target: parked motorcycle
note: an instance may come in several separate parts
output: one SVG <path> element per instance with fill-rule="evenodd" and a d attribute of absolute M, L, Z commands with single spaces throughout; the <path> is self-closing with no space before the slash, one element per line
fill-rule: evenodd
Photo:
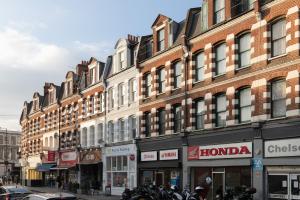
<path fill-rule="evenodd" d="M 236 191 L 232 189 L 227 190 L 223 198 L 220 194 L 216 195 L 216 200 L 253 200 L 253 194 L 257 193 L 255 188 L 243 188 L 240 190 Z"/>
<path fill-rule="evenodd" d="M 185 200 L 181 194 L 179 193 L 179 189 L 176 185 L 172 185 L 171 187 L 170 196 L 171 200 Z"/>

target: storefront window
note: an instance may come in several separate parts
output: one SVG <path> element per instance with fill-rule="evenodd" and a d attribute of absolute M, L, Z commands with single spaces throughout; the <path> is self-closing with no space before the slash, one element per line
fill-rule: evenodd
<path fill-rule="evenodd" d="M 128 157 L 126 156 L 116 156 L 114 157 L 108 157 L 107 160 L 107 183 L 112 185 L 114 187 L 128 187 Z M 110 168 L 109 163 L 111 163 L 112 168 Z"/>
<path fill-rule="evenodd" d="M 114 172 L 113 175 L 113 187 L 126 187 L 127 179 L 127 172 Z"/>
<path fill-rule="evenodd" d="M 195 188 L 196 186 L 209 187 L 208 198 L 206 199 L 210 200 L 218 194 L 223 194 L 226 192 L 232 191 L 233 193 L 238 192 L 242 190 L 247 187 L 251 187 L 251 168 L 247 166 L 248 167 L 235 167 L 203 168 L 194 168 L 191 175 L 192 179 L 192 188 Z M 208 177 L 212 178 L 212 182 L 210 186 L 206 184 L 206 178 Z"/>
<path fill-rule="evenodd" d="M 288 193 L 288 176 L 286 175 L 269 175 L 268 178 L 268 190 L 269 194 L 274 195 L 287 195 Z"/>
<path fill-rule="evenodd" d="M 143 176 L 143 180 L 142 184 L 148 185 L 153 184 L 153 180 L 154 182 L 153 177 L 153 171 L 143 171 L 142 178 Z"/>

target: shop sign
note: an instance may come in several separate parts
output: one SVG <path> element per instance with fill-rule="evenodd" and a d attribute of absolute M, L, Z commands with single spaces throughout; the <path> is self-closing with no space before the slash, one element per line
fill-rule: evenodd
<path fill-rule="evenodd" d="M 211 145 L 205 146 L 189 147 L 188 150 L 188 159 L 191 160 L 217 159 L 236 158 L 245 158 L 252 157 L 252 145 L 251 141 L 246 143 L 235 143 L 231 144 Z"/>
<path fill-rule="evenodd" d="M 95 164 L 100 162 L 101 160 L 101 151 L 99 149 L 95 149 L 93 150 L 89 150 L 80 152 L 80 164 Z"/>
<path fill-rule="evenodd" d="M 141 161 L 156 161 L 157 159 L 157 151 L 152 151 L 148 152 L 141 152 Z"/>
<path fill-rule="evenodd" d="M 68 152 L 61 152 L 60 155 L 59 165 L 62 166 L 75 166 L 77 163 L 77 153 L 74 151 L 70 151 Z"/>
<path fill-rule="evenodd" d="M 263 171 L 263 165 L 262 158 L 253 158 L 252 161 L 252 167 L 254 171 Z"/>
<path fill-rule="evenodd" d="M 48 151 L 48 162 L 54 162 L 55 160 L 55 151 Z"/>
<path fill-rule="evenodd" d="M 178 149 L 175 149 L 171 150 L 164 150 L 160 151 L 160 160 L 178 160 Z"/>
<path fill-rule="evenodd" d="M 134 152 L 133 145 L 122 145 L 124 146 L 111 147 L 107 147 L 105 153 L 106 151 L 107 156 L 111 156 L 124 155 L 128 155 Z"/>
<path fill-rule="evenodd" d="M 300 138 L 298 139 L 286 139 L 282 140 L 266 141 L 264 147 L 265 145 L 265 157 L 281 157 L 296 156 L 300 156 Z"/>

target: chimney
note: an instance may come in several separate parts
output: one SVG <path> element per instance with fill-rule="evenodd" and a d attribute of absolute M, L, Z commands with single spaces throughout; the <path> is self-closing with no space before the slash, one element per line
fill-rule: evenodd
<path fill-rule="evenodd" d="M 88 62 L 86 61 L 81 61 L 81 63 L 77 65 L 76 70 L 77 75 L 80 77 L 81 77 L 83 73 L 88 71 Z"/>
<path fill-rule="evenodd" d="M 44 95 L 47 94 L 49 89 L 51 85 L 51 83 L 45 82 L 44 89 Z"/>
<path fill-rule="evenodd" d="M 134 36 L 130 34 L 128 34 L 128 39 L 130 43 L 137 43 L 138 41 L 138 37 L 136 36 Z"/>

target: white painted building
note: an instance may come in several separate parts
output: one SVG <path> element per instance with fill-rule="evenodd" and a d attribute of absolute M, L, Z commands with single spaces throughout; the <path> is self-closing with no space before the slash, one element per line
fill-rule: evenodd
<path fill-rule="evenodd" d="M 138 86 L 137 82 L 138 78 L 138 70 L 136 67 L 136 54 L 138 46 L 138 38 L 133 36 L 128 36 L 128 39 L 119 39 L 115 47 L 115 52 L 107 61 L 105 74 L 106 78 L 106 132 L 105 137 L 106 146 L 102 152 L 103 154 L 103 187 L 111 186 L 112 195 L 120 195 L 126 187 L 131 189 L 137 185 L 137 152 L 134 138 L 138 137 L 138 103 Z"/>

